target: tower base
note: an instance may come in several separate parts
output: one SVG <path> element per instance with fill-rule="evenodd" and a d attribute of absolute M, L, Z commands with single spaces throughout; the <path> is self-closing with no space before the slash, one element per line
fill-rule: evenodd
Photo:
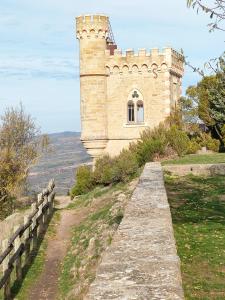
<path fill-rule="evenodd" d="M 105 151 L 108 141 L 107 139 L 95 140 L 85 140 L 81 139 L 82 142 L 87 151 L 87 152 L 94 160 L 94 161 L 105 154 Z"/>

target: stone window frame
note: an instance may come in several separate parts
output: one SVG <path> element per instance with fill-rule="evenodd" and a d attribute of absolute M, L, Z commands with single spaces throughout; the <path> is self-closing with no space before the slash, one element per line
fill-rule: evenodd
<path fill-rule="evenodd" d="M 137 89 L 133 89 L 129 94 L 126 106 L 127 116 L 127 125 L 141 125 L 145 124 L 145 109 L 143 96 L 141 92 Z M 129 106 L 132 102 L 134 106 L 134 121 L 130 120 L 129 119 Z M 138 104 L 140 104 L 141 103 L 143 107 L 143 120 L 139 121 L 138 120 Z"/>

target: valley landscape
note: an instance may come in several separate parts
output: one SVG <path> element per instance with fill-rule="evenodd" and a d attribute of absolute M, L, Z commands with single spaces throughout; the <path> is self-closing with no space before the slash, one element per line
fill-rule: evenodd
<path fill-rule="evenodd" d="M 54 178 L 56 185 L 56 193 L 62 195 L 66 195 L 74 183 L 74 179 L 75 171 L 78 166 L 82 164 L 91 162 L 90 158 L 83 146 L 80 140 L 80 133 L 76 132 L 63 132 L 61 133 L 57 133 L 49 134 L 50 142 L 50 151 L 44 155 L 39 161 L 37 165 L 31 168 L 28 183 L 28 187 L 31 192 L 40 192 L 44 187 L 45 189 L 46 184 L 50 179 Z"/>

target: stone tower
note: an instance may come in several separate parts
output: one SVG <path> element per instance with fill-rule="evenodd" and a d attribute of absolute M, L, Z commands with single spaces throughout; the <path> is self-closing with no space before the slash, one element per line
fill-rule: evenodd
<path fill-rule="evenodd" d="M 132 141 L 138 140 L 142 131 L 147 128 L 152 128 L 156 126 L 167 117 L 176 105 L 177 101 L 181 95 L 181 85 L 183 73 L 183 59 L 182 55 L 170 48 L 164 48 L 162 52 L 156 48 L 148 52 L 144 49 L 140 49 L 136 55 L 132 49 L 127 50 L 125 54 L 118 50 L 111 35 L 111 28 L 108 17 L 104 15 L 85 15 L 76 18 L 77 37 L 80 42 L 80 73 L 81 107 L 81 124 L 82 130 L 81 139 L 88 152 L 94 159 L 108 152 L 112 156 L 117 154 Z"/>
<path fill-rule="evenodd" d="M 107 93 L 106 70 L 106 58 L 105 54 L 106 46 L 106 40 L 108 28 L 108 17 L 101 15 L 97 15 L 93 16 L 77 17 L 77 37 L 80 41 L 80 64 L 81 108 L 81 120 L 82 132 L 81 139 L 89 154 L 93 157 L 97 157 L 101 155 L 106 147 L 107 143 L 107 108 L 106 97 Z"/>

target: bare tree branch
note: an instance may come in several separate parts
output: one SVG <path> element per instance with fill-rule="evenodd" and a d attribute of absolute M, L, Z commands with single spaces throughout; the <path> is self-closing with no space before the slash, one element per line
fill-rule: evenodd
<path fill-rule="evenodd" d="M 192 7 L 192 8 L 197 10 L 197 14 L 200 10 L 209 15 L 209 16 L 212 20 L 212 22 L 208 24 L 209 28 L 210 33 L 211 32 L 215 30 L 225 31 L 225 23 L 224 25 L 225 19 L 225 0 L 215 0 L 211 2 L 213 2 L 211 5 L 207 4 L 207 0 L 187 0 L 187 3 L 188 7 Z"/>

